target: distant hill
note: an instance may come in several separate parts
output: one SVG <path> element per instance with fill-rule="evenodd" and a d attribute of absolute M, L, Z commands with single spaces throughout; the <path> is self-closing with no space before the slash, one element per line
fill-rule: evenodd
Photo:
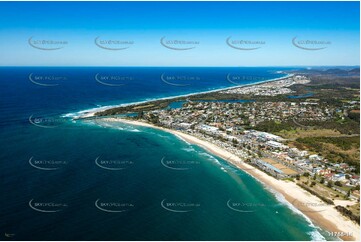
<path fill-rule="evenodd" d="M 320 69 L 305 69 L 296 71 L 292 71 L 292 72 L 305 74 L 320 75 L 324 75 L 343 76 L 359 76 L 360 74 L 360 68 L 345 69 L 335 68 L 326 69 L 322 68 L 318 68 Z"/>
<path fill-rule="evenodd" d="M 349 73 L 357 75 L 360 75 L 360 68 L 357 68 L 350 70 Z"/>

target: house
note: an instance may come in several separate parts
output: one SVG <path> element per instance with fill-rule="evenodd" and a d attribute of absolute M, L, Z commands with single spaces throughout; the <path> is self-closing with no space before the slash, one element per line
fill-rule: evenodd
<path fill-rule="evenodd" d="M 317 174 L 320 175 L 327 175 L 332 173 L 331 169 L 327 168 L 329 169 L 322 169 L 318 170 Z"/>
<path fill-rule="evenodd" d="M 216 127 L 215 127 L 207 125 L 201 124 L 203 125 L 199 125 L 198 128 L 201 130 L 205 131 L 207 133 L 211 134 L 215 134 L 220 130 Z"/>
<path fill-rule="evenodd" d="M 347 179 L 346 180 L 346 175 L 342 173 L 338 173 L 340 174 L 335 174 L 332 176 L 332 180 L 335 181 L 346 181 Z"/>
<path fill-rule="evenodd" d="M 316 154 L 312 155 L 310 155 L 309 158 L 311 161 L 321 161 L 323 158 L 320 156 Z"/>
<path fill-rule="evenodd" d="M 265 144 L 270 147 L 275 148 L 283 149 L 287 147 L 281 143 L 274 141 L 267 141 Z"/>

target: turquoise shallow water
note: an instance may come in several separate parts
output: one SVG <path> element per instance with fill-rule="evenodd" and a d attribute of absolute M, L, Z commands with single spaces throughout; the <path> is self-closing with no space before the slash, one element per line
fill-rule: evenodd
<path fill-rule="evenodd" d="M 85 90 L 79 88 L 77 92 L 63 92 L 59 97 L 59 90 L 33 86 L 23 79 L 21 71 L 9 74 L 2 69 L 1 76 L 2 80 L 0 89 L 2 93 L 0 130 L 1 138 L 0 166 L 1 178 L 1 213 L 0 228 L 2 233 L 13 235 L 3 239 L 30 240 L 308 240 L 328 237 L 326 233 L 315 227 L 281 198 L 271 192 L 249 175 L 230 166 L 225 161 L 179 139 L 171 134 L 149 128 L 132 126 L 125 124 L 88 121 L 73 121 L 61 118 L 61 114 L 76 111 L 90 98 Z M 38 120 L 40 114 L 47 114 L 50 118 L 45 123 Z M 114 100 L 119 93 L 100 88 L 102 91 L 111 93 Z M 29 121 L 31 114 L 36 115 Z"/>
<path fill-rule="evenodd" d="M 72 124 L 62 131 L 49 130 L 46 134 L 37 127 L 33 127 L 33 132 L 23 134 L 23 139 L 16 140 L 21 148 L 26 139 L 27 150 L 17 150 L 13 148 L 13 155 L 17 157 L 11 166 L 2 164 L 3 178 L 6 197 L 4 213 L 6 223 L 2 228 L 15 234 L 20 239 L 30 238 L 44 240 L 58 239 L 67 240 L 74 239 L 117 240 L 308 240 L 321 237 L 319 232 L 302 216 L 288 207 L 281 198 L 276 196 L 249 175 L 230 166 L 223 160 L 209 154 L 200 148 L 186 143 L 170 134 L 153 129 L 122 124 L 89 122 Z M 28 164 L 30 152 L 35 160 L 49 160 L 54 157 L 65 162 L 55 165 L 34 164 L 40 167 L 55 167 L 60 169 L 50 171 L 36 169 Z M 60 212 L 44 213 L 33 210 L 28 205 L 32 199 L 34 207 L 53 211 L 53 207 L 36 207 L 36 203 L 54 202 L 67 205 L 60 208 Z M 126 210 L 118 213 L 102 211 L 94 205 L 97 200 L 100 208 L 113 211 Z M 37 138 L 36 133 L 41 133 L 43 139 L 47 140 L 46 145 Z M 121 170 L 107 170 L 98 165 L 108 168 L 125 168 Z"/>

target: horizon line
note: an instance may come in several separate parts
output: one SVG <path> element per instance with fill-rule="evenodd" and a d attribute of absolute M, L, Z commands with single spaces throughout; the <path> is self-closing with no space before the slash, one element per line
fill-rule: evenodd
<path fill-rule="evenodd" d="M 100 65 L 102 66 L 94 65 L 88 65 L 84 66 L 80 65 L 48 65 L 50 66 L 43 65 L 45 66 L 39 65 L 34 66 L 20 65 L 8 65 L 10 66 L 4 65 L 0 65 L 0 68 L 9 67 L 90 67 L 132 67 L 137 68 L 141 67 L 154 68 L 167 68 L 171 67 L 186 68 L 234 68 L 241 68 L 248 67 L 246 68 L 255 67 L 360 67 L 359 63 L 354 65 L 274 65 L 276 66 L 270 65 L 250 66 L 141 66 L 143 65 L 135 66 L 132 65 L 130 66 L 125 65 L 121 66 L 113 65 L 115 66 L 109 65 Z"/>

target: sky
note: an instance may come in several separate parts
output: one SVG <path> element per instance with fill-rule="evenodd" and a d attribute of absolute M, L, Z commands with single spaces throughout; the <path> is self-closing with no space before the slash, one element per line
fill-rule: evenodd
<path fill-rule="evenodd" d="M 305 66 L 360 65 L 360 20 L 359 2 L 0 2 L 0 66 L 233 66 Z"/>

